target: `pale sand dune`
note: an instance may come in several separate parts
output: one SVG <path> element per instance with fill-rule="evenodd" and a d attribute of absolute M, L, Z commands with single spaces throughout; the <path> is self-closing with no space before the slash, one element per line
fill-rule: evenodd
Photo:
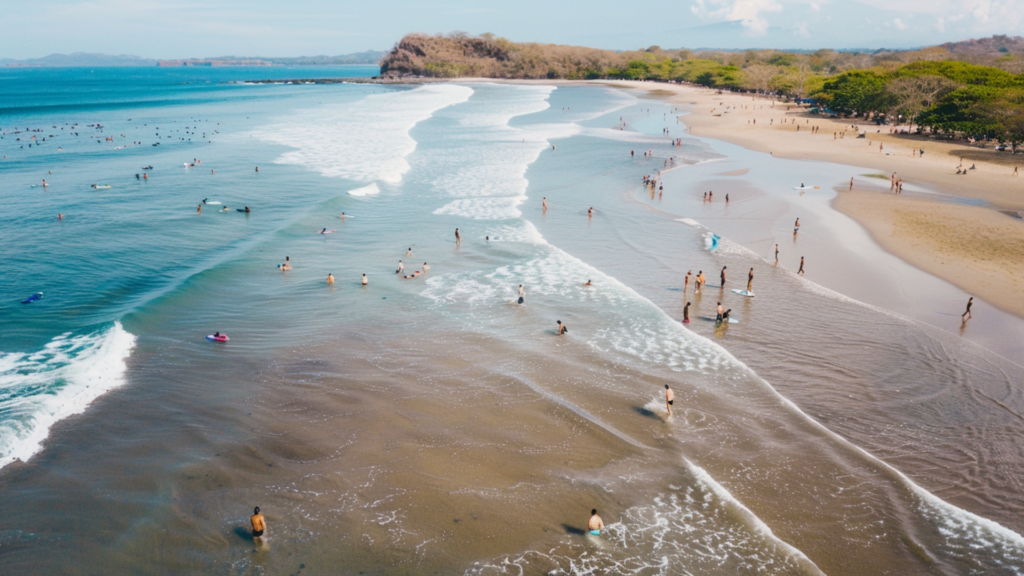
<path fill-rule="evenodd" d="M 949 204 L 880 193 L 855 190 L 851 192 L 840 192 L 833 203 L 834 207 L 861 223 L 885 249 L 917 267 L 946 280 L 975 296 L 979 297 L 1010 313 L 1024 317 L 1024 303 L 1019 296 L 1024 290 L 1024 222 L 983 207 Z"/>

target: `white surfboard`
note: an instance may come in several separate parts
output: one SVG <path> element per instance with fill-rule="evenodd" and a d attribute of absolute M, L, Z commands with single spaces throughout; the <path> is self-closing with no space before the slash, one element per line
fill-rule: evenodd
<path fill-rule="evenodd" d="M 756 296 L 753 293 L 742 290 L 736 289 L 732 289 L 733 292 L 746 297 L 752 297 Z"/>
<path fill-rule="evenodd" d="M 820 189 L 820 186 L 796 186 L 798 187 L 793 187 L 794 190 L 803 190 Z"/>

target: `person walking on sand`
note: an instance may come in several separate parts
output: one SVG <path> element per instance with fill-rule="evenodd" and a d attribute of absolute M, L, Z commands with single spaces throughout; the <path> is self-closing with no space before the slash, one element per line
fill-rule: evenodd
<path fill-rule="evenodd" d="M 686 293 L 691 279 L 692 274 L 692 270 L 688 270 L 685 278 L 684 285 L 684 297 Z"/>
<path fill-rule="evenodd" d="M 851 177 L 849 189 L 849 191 L 852 191 L 854 182 L 854 178 L 852 177 Z"/>
<path fill-rule="evenodd" d="M 264 516 L 260 513 L 260 509 L 258 506 L 254 508 L 254 512 L 250 519 L 252 530 L 252 535 L 254 539 L 262 538 L 267 528 Z"/>
<path fill-rule="evenodd" d="M 363 286 L 366 286 L 368 283 L 368 279 L 366 273 L 362 274 L 362 278 L 361 282 Z"/>
<path fill-rule="evenodd" d="M 750 268 L 748 275 L 747 291 L 748 295 L 752 293 L 752 282 L 754 278 L 754 269 Z"/>
<path fill-rule="evenodd" d="M 666 408 L 668 416 L 672 416 L 672 406 L 674 402 L 674 393 L 667 383 L 665 386 L 665 392 Z"/>
<path fill-rule="evenodd" d="M 332 285 L 336 282 L 332 273 L 329 273 L 326 281 L 328 285 Z"/>
<path fill-rule="evenodd" d="M 522 284 L 520 284 L 518 288 L 518 304 L 523 304 L 524 302 L 525 294 L 524 289 Z"/>
<path fill-rule="evenodd" d="M 560 335 L 566 334 L 568 331 L 566 325 L 564 324 L 559 320 L 557 320 L 558 329 L 557 330 L 557 334 Z"/>
<path fill-rule="evenodd" d="M 601 532 L 604 527 L 603 521 L 597 513 L 597 509 L 592 509 L 590 518 L 588 522 L 588 529 L 590 534 L 594 536 L 600 536 Z"/>
<path fill-rule="evenodd" d="M 971 311 L 973 303 L 973 297 L 969 297 L 968 303 L 967 303 L 965 312 L 962 315 L 962 321 L 965 322 L 973 317 Z"/>
<path fill-rule="evenodd" d="M 686 303 L 683 310 L 683 314 L 684 318 L 683 317 L 682 323 L 690 323 L 689 310 L 691 304 L 690 302 L 686 302 Z"/>
<path fill-rule="evenodd" d="M 804 258 L 802 255 L 800 261 L 799 269 L 797 274 L 800 275 L 804 275 Z"/>

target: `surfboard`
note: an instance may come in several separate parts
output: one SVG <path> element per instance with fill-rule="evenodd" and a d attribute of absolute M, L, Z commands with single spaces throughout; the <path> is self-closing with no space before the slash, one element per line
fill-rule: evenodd
<path fill-rule="evenodd" d="M 336 229 L 332 230 L 324 231 L 318 231 L 317 234 L 330 234 L 336 232 Z"/>
<path fill-rule="evenodd" d="M 736 289 L 732 289 L 733 292 L 746 297 L 753 297 L 756 296 L 752 293 L 742 290 Z"/>
<path fill-rule="evenodd" d="M 210 205 L 220 205 L 223 203 L 219 201 L 208 201 L 203 204 Z"/>
<path fill-rule="evenodd" d="M 244 209 L 236 209 L 237 212 L 240 212 L 244 213 L 247 211 Z"/>
<path fill-rule="evenodd" d="M 24 300 L 21 301 L 22 304 L 28 304 L 33 302 L 39 299 L 43 296 L 43 292 L 38 292 L 33 294 Z"/>
<path fill-rule="evenodd" d="M 794 190 L 803 190 L 820 189 L 820 186 L 796 186 L 798 187 L 793 187 Z"/>

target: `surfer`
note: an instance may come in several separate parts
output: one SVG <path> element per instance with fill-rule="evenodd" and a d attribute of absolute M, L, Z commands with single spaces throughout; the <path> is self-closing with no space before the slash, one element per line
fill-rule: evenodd
<path fill-rule="evenodd" d="M 252 527 L 252 534 L 255 539 L 261 538 L 264 534 L 266 529 L 266 524 L 264 516 L 260 513 L 260 509 L 258 506 L 254 508 L 254 512 L 250 519 Z"/>
<path fill-rule="evenodd" d="M 243 213 L 250 213 L 250 208 L 247 206 L 245 206 L 243 211 L 245 212 Z"/>
<path fill-rule="evenodd" d="M 720 288 L 724 288 L 726 283 L 726 272 L 727 266 L 723 266 L 723 267 L 720 274 L 721 284 Z"/>
<path fill-rule="evenodd" d="M 326 281 L 328 285 L 332 285 L 336 282 L 335 281 L 333 274 L 329 273 Z"/>
<path fill-rule="evenodd" d="M 691 304 L 690 302 L 687 302 L 684 307 L 683 311 L 684 319 L 683 317 L 682 323 L 690 323 L 689 313 L 689 309 Z"/>
<path fill-rule="evenodd" d="M 754 278 L 754 269 L 750 268 L 748 275 L 747 291 L 748 295 L 751 294 L 752 286 L 752 282 Z"/>
<path fill-rule="evenodd" d="M 368 283 L 368 279 L 365 273 L 363 274 L 362 275 L 362 279 L 361 281 L 363 286 L 366 286 Z"/>
<path fill-rule="evenodd" d="M 557 322 L 558 327 L 557 332 L 558 335 L 562 335 L 568 332 L 566 325 L 564 324 L 559 320 Z"/>
<path fill-rule="evenodd" d="M 324 228 L 318 233 L 321 234 L 326 234 L 326 228 Z"/>
<path fill-rule="evenodd" d="M 962 315 L 962 320 L 964 323 L 968 319 L 972 318 L 971 308 L 973 304 L 973 297 L 969 297 L 968 303 L 967 303 L 965 312 Z"/>
<path fill-rule="evenodd" d="M 690 280 L 692 275 L 692 271 L 688 270 L 685 278 L 684 285 L 684 295 L 686 294 Z"/>
<path fill-rule="evenodd" d="M 672 416 L 672 406 L 674 402 L 674 393 L 668 384 L 666 384 L 665 389 L 666 408 L 667 410 L 668 416 Z"/>
<path fill-rule="evenodd" d="M 799 268 L 798 273 L 798 275 L 804 275 L 804 258 L 805 257 L 801 256 Z"/>
<path fill-rule="evenodd" d="M 524 289 L 522 284 L 520 284 L 518 290 L 518 304 L 523 304 L 525 295 Z"/>
<path fill-rule="evenodd" d="M 592 509 L 590 518 L 588 524 L 588 529 L 590 534 L 595 536 L 599 536 L 604 526 L 602 519 L 598 515 L 596 509 Z"/>

